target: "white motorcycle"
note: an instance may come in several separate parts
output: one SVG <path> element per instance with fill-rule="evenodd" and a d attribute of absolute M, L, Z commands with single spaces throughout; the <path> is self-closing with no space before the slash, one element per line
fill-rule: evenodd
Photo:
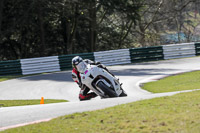
<path fill-rule="evenodd" d="M 85 64 L 85 66 L 82 66 L 82 72 L 80 73 L 82 84 L 85 85 L 102 98 L 106 98 L 117 97 L 127 96 L 126 92 L 123 90 L 121 86 L 123 84 L 120 84 L 119 79 L 113 76 L 108 72 L 106 70 L 95 65 Z"/>

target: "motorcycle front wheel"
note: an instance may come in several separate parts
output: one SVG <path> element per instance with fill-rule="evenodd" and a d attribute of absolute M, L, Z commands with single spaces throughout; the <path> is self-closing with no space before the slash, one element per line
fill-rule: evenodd
<path fill-rule="evenodd" d="M 104 95 L 108 95 L 110 97 L 118 97 L 118 96 L 115 91 L 114 91 L 103 83 L 103 82 L 100 81 L 97 85 L 97 87 L 98 87 L 106 94 Z"/>
<path fill-rule="evenodd" d="M 122 92 L 120 95 L 120 97 L 124 97 L 127 96 L 127 93 L 122 89 L 121 88 Z"/>

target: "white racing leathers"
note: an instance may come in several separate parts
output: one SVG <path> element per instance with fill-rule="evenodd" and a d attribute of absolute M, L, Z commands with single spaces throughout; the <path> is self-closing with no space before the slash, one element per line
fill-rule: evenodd
<path fill-rule="evenodd" d="M 88 64 L 84 72 L 80 74 L 82 83 L 83 84 L 85 85 L 102 98 L 119 97 L 123 96 L 127 96 L 127 95 L 124 90 L 123 90 L 119 81 L 120 80 L 113 76 L 104 69 L 99 67 L 95 65 L 92 65 Z"/>

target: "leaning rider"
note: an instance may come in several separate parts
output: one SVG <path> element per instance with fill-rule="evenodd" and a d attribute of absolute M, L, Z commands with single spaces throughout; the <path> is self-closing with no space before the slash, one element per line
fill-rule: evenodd
<path fill-rule="evenodd" d="M 89 93 L 87 93 L 91 90 L 88 87 L 82 84 L 80 76 L 80 72 L 77 70 L 77 66 L 81 66 L 82 62 L 84 65 L 84 63 L 93 65 L 97 65 L 97 66 L 102 68 L 104 69 L 114 76 L 113 74 L 109 72 L 107 68 L 102 64 L 99 62 L 95 62 L 88 59 L 83 60 L 81 57 L 77 56 L 73 58 L 72 61 L 72 68 L 73 66 L 72 75 L 72 79 L 78 84 L 81 89 L 79 95 L 79 97 L 80 101 L 85 100 L 90 100 L 91 98 L 95 98 L 97 96 L 96 93 L 93 92 Z"/>

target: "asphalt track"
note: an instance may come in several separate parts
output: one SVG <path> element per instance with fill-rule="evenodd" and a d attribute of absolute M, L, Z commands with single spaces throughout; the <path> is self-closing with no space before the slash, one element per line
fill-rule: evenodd
<path fill-rule="evenodd" d="M 71 101 L 64 103 L 49 104 L 39 105 L 24 106 L 10 107 L 4 107 L 0 108 L 0 131 L 6 129 L 25 125 L 49 120 L 56 117 L 77 112 L 89 111 L 94 110 L 101 109 L 117 105 L 136 101 L 146 99 L 155 98 L 153 97 L 170 96 L 181 92 L 175 92 L 154 94 L 141 89 L 139 86 L 142 83 L 157 80 L 163 77 L 184 72 L 192 71 L 196 70 L 200 70 L 200 57 L 193 57 L 195 58 L 190 58 L 160 61 L 132 64 L 112 66 L 107 68 L 118 77 L 123 84 L 123 88 L 128 93 L 128 97 L 105 99 L 101 99 L 98 97 L 94 99 L 88 101 L 84 101 L 80 102 L 78 98 L 79 91 L 79 87 L 72 81 L 71 76 L 71 71 L 66 71 L 33 76 L 25 77 L 6 81 L 0 82 L 0 100 L 15 99 L 40 99 L 42 96 L 46 99 L 65 99 Z"/>

